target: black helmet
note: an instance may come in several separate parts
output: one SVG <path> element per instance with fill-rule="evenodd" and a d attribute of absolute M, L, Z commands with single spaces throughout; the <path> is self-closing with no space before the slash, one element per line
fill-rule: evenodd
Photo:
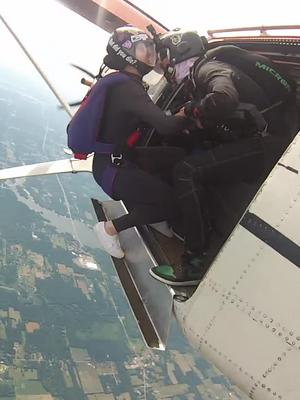
<path fill-rule="evenodd" d="M 161 60 L 168 57 L 171 65 L 175 65 L 181 62 L 189 59 L 193 57 L 200 57 L 204 55 L 207 50 L 207 40 L 204 36 L 200 36 L 194 31 L 185 31 L 178 29 L 174 30 L 160 36 L 161 49 L 159 49 L 159 53 Z"/>
<path fill-rule="evenodd" d="M 107 49 L 108 55 L 104 58 L 104 62 L 108 67 L 121 70 L 125 68 L 126 65 L 130 65 L 137 69 L 142 76 L 150 72 L 154 67 L 156 63 L 156 51 L 154 41 L 146 32 L 135 27 L 126 26 L 115 29 L 108 42 Z"/>

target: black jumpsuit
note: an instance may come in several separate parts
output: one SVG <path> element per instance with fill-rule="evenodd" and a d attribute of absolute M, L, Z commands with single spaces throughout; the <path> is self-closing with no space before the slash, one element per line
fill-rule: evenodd
<path fill-rule="evenodd" d="M 208 211 L 207 184 L 232 183 L 247 181 L 254 181 L 267 174 L 291 139 L 286 124 L 278 107 L 272 112 L 266 113 L 265 119 L 268 124 L 268 131 L 270 135 L 266 137 L 254 136 L 219 145 L 209 150 L 189 156 L 175 167 L 175 185 L 180 202 L 184 223 L 184 229 L 186 250 L 201 255 L 209 245 L 210 220 Z M 196 88 L 196 97 L 199 93 L 199 104 L 201 112 L 200 120 L 205 121 L 221 119 L 236 110 L 240 102 L 254 104 L 258 110 L 262 110 L 273 104 L 262 88 L 247 75 L 228 64 L 214 60 L 205 64 L 199 69 L 194 77 Z"/>
<path fill-rule="evenodd" d="M 119 232 L 128 228 L 145 224 L 159 222 L 166 219 L 170 220 L 178 216 L 178 205 L 171 186 L 159 178 L 154 174 L 169 169 L 184 157 L 184 151 L 179 148 L 157 149 L 149 148 L 138 148 L 126 154 L 124 144 L 133 132 L 143 123 L 155 128 L 158 132 L 164 135 L 170 135 L 178 133 L 184 129 L 188 122 L 185 117 L 166 116 L 153 102 L 145 90 L 141 78 L 132 74 L 128 74 L 130 79 L 112 87 L 107 95 L 104 112 L 105 117 L 101 124 L 101 134 L 100 141 L 106 143 L 113 143 L 115 148 L 122 152 L 125 159 L 121 166 L 116 168 L 118 169 L 112 187 L 112 199 L 123 201 L 129 213 L 112 221 L 117 231 Z M 94 154 L 93 175 L 97 183 L 101 186 L 101 180 L 103 172 L 111 161 L 110 155 L 100 154 Z M 145 163 L 147 167 L 143 168 Z"/>

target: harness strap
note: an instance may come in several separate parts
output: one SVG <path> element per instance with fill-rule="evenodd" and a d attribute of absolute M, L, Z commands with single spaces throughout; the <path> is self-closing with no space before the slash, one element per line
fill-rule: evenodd
<path fill-rule="evenodd" d="M 95 152 L 101 154 L 110 154 L 114 153 L 115 147 L 114 145 L 110 143 L 96 142 L 95 145 Z"/>
<path fill-rule="evenodd" d="M 103 172 L 100 180 L 102 189 L 111 197 L 112 197 L 113 191 L 113 184 L 118 171 L 118 167 L 111 163 L 106 166 Z"/>
<path fill-rule="evenodd" d="M 95 152 L 101 154 L 113 154 L 114 150 L 114 145 L 113 145 L 109 143 L 97 142 L 95 146 Z M 75 152 L 73 156 L 77 159 L 83 160 L 87 159 L 88 153 Z"/>
<path fill-rule="evenodd" d="M 113 193 L 113 184 L 116 176 L 118 172 L 118 168 L 122 165 L 124 161 L 123 158 L 122 153 L 115 154 L 116 152 L 116 146 L 110 143 L 96 142 L 95 147 L 95 152 L 99 154 L 105 154 L 110 155 L 110 162 L 104 170 L 100 179 L 101 187 L 111 198 Z M 131 134 L 127 141 L 127 145 L 130 149 L 130 147 L 134 147 L 139 138 L 140 138 L 141 134 L 139 129 Z M 76 155 L 82 157 L 82 154 L 78 154 Z"/>

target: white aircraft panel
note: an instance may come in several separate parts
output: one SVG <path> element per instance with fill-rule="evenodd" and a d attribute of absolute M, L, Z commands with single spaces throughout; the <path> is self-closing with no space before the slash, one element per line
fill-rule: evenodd
<path fill-rule="evenodd" d="M 183 324 L 181 327 L 185 335 L 188 336 L 194 332 L 197 332 L 199 338 L 206 333 L 213 323 L 217 315 L 223 307 L 224 294 L 226 294 L 226 291 L 219 287 L 213 282 L 208 279 L 204 281 L 198 289 L 200 291 L 202 300 L 201 303 L 192 303 L 188 302 L 191 308 L 188 313 L 192 313 L 196 317 L 192 319 L 188 319 L 188 323 Z M 188 318 L 187 312 L 186 308 L 179 307 L 176 311 L 176 315 L 178 319 L 184 319 Z M 201 324 L 201 329 L 198 328 Z"/>
<path fill-rule="evenodd" d="M 300 191 L 300 176 L 282 167 L 277 167 L 277 168 L 268 179 L 268 185 L 263 187 L 263 192 L 260 192 L 257 197 L 255 206 L 250 210 L 261 217 L 263 216 L 264 220 L 280 225 L 286 213 L 290 210 L 290 206 L 293 208 L 299 199 Z"/>
<path fill-rule="evenodd" d="M 260 240 L 246 230 L 242 228 L 235 231 L 231 237 L 226 243 L 226 247 L 223 248 L 217 257 L 212 268 L 207 272 L 207 277 L 217 283 L 228 291 L 235 290 L 235 286 L 248 269 L 248 266 L 253 264 L 256 260 L 256 254 L 263 245 Z"/>
<path fill-rule="evenodd" d="M 282 220 L 277 228 L 280 232 L 292 241 L 297 245 L 300 246 L 300 233 L 299 229 L 300 225 L 300 192 L 297 200 L 297 205 L 294 201 L 294 207 L 290 206 L 286 210 L 282 218 Z M 271 225 L 273 225 L 271 221 L 267 222 Z M 299 180 L 299 190 L 300 188 L 300 178 Z"/>
<path fill-rule="evenodd" d="M 293 142 L 289 150 L 281 160 L 279 164 L 269 177 L 267 181 L 267 185 L 264 185 L 263 190 L 257 197 L 251 208 L 251 212 L 255 214 L 289 238 L 298 244 L 300 244 L 299 226 L 300 222 L 300 140 Z"/>
<path fill-rule="evenodd" d="M 296 140 L 269 177 L 225 245 L 191 299 L 182 304 L 174 302 L 175 313 L 187 336 L 196 348 L 201 350 L 203 354 L 247 393 L 250 398 L 261 400 L 271 399 L 282 400 L 300 400 L 300 380 L 297 375 L 300 363 L 300 227 L 300 175 L 300 134 Z"/>
<path fill-rule="evenodd" d="M 265 196 L 259 196 L 255 205 L 251 208 L 251 212 L 255 214 L 296 244 L 300 246 L 300 236 L 299 232 L 300 220 L 300 176 L 293 174 L 286 170 L 279 171 L 270 179 L 270 189 L 277 195 L 273 195 L 273 205 L 270 205 L 271 200 L 265 200 Z M 270 193 L 268 197 L 270 199 L 272 195 Z"/>
<path fill-rule="evenodd" d="M 248 394 L 255 393 L 254 399 L 267 399 L 272 398 L 264 387 L 262 398 L 257 395 L 256 391 L 263 380 L 263 376 L 273 364 L 277 360 L 278 356 L 288 352 L 288 345 L 283 341 L 281 337 L 274 335 L 272 331 L 253 319 L 251 312 L 247 312 L 240 304 L 238 300 L 230 298 L 228 299 L 224 298 L 218 308 L 214 302 L 214 294 L 205 302 L 201 296 L 201 302 L 202 308 L 198 307 L 194 307 L 191 313 L 185 316 L 185 334 L 203 354 L 206 357 L 224 372 Z M 208 310 L 211 310 L 211 304 L 212 302 L 216 313 L 211 315 L 211 320 L 207 324 Z M 204 309 L 206 309 L 206 318 L 202 318 Z M 219 296 L 216 294 L 216 300 L 219 301 Z"/>
<path fill-rule="evenodd" d="M 247 310 L 251 311 L 270 329 L 276 329 L 276 335 L 281 333 L 283 337 L 288 337 L 288 342 L 294 336 L 300 336 L 300 272 L 297 267 L 267 245 L 266 244 L 257 257 L 253 265 L 249 265 L 247 272 L 242 279 L 239 280 L 235 291 L 236 295 L 243 300 L 243 303 L 248 302 Z M 292 331 L 293 335 L 288 334 Z"/>
<path fill-rule="evenodd" d="M 204 346 L 215 352 L 215 358 L 231 360 L 236 369 L 235 373 L 236 377 L 241 372 L 250 378 L 251 376 L 260 378 L 268 367 L 277 354 L 286 351 L 287 345 L 278 337 L 273 335 L 271 331 L 266 329 L 257 322 L 237 308 L 235 303 L 230 302 L 224 305 L 222 312 L 216 320 L 213 326 L 207 333 L 203 339 Z M 221 357 L 218 353 L 221 352 Z"/>
<path fill-rule="evenodd" d="M 286 400 L 295 400 L 299 399 L 299 376 L 300 354 L 299 350 L 297 351 L 289 349 L 289 350 L 282 353 L 278 355 L 270 369 L 266 371 L 265 375 L 266 377 L 261 382 L 259 390 L 266 390 L 270 392 L 275 398 L 280 398 Z"/>

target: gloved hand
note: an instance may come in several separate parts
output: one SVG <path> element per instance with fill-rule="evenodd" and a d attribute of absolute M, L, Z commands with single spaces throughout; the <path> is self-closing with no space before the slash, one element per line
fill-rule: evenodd
<path fill-rule="evenodd" d="M 185 115 L 187 116 L 187 117 L 200 119 L 203 113 L 202 112 L 201 107 L 199 103 L 194 101 L 188 101 L 184 106 Z"/>
<path fill-rule="evenodd" d="M 203 114 L 201 107 L 202 106 L 198 103 L 193 101 L 189 101 L 191 102 L 186 103 L 184 107 L 184 112 L 187 117 L 192 119 L 195 123 L 198 128 L 203 129 L 203 125 L 201 121 Z"/>

